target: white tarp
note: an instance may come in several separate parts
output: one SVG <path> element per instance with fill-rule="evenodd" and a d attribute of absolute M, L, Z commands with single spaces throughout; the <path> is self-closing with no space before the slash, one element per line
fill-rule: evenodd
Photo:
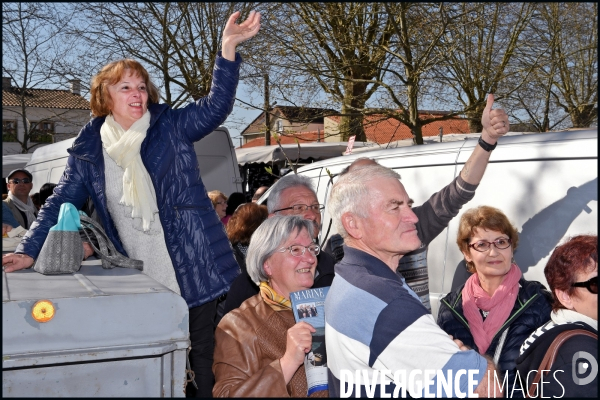
<path fill-rule="evenodd" d="M 236 153 L 238 164 L 243 165 L 251 163 L 265 163 L 282 161 L 286 161 L 284 154 L 292 161 L 296 161 L 297 158 L 304 159 L 312 158 L 316 160 L 320 160 L 340 156 L 345 152 L 348 144 L 347 142 L 324 142 L 319 143 L 300 143 L 300 153 L 298 153 L 298 145 L 294 144 L 282 144 L 283 152 L 279 145 L 264 146 L 260 146 L 248 148 L 237 148 Z M 354 142 L 354 149 L 362 147 L 366 144 L 361 142 Z"/>
<path fill-rule="evenodd" d="M 19 168 L 24 168 L 26 164 L 31 160 L 32 154 L 31 153 L 27 154 L 23 154 L 3 155 L 2 158 L 3 169 L 2 170 L 2 177 L 6 177 L 12 170 Z"/>

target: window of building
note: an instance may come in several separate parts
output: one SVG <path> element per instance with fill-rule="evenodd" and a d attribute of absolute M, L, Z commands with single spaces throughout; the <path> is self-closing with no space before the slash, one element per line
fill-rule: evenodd
<path fill-rule="evenodd" d="M 38 143 L 52 143 L 52 140 L 54 132 L 54 122 L 50 121 L 45 121 L 41 122 L 31 122 L 34 127 L 30 134 L 30 141 Z"/>
<path fill-rule="evenodd" d="M 281 120 L 277 120 L 276 123 L 276 130 L 278 133 L 282 133 L 283 131 L 283 122 Z"/>
<path fill-rule="evenodd" d="M 16 142 L 17 140 L 17 121 L 15 120 L 3 120 L 2 123 L 2 136 L 3 142 Z"/>

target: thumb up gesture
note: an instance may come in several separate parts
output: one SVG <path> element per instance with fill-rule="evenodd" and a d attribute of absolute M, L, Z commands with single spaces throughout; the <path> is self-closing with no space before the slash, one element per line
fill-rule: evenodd
<path fill-rule="evenodd" d="M 487 103 L 482 115 L 482 121 L 483 130 L 482 135 L 488 135 L 484 136 L 484 140 L 489 143 L 492 144 L 496 142 L 498 138 L 506 134 L 509 130 L 510 126 L 508 120 L 508 116 L 503 109 L 492 109 L 494 102 L 494 95 L 490 93 L 487 98 Z"/>

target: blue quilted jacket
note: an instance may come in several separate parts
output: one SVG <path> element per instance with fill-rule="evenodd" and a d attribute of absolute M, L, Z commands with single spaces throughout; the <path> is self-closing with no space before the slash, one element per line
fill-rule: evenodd
<path fill-rule="evenodd" d="M 233 108 L 241 58 L 237 53 L 235 62 L 229 61 L 218 55 L 215 65 L 210 95 L 180 109 L 172 109 L 164 104 L 149 104 L 151 116 L 150 126 L 140 151 L 143 162 L 152 180 L 156 194 L 160 220 L 165 233 L 166 245 L 174 266 L 181 294 L 190 308 L 201 305 L 226 293 L 239 270 L 223 226 L 214 210 L 200 175 L 194 144 L 223 123 Z M 36 259 L 51 226 L 56 224 L 60 205 L 65 202 L 70 202 L 80 209 L 90 195 L 107 234 L 120 252 L 126 254 L 115 226 L 107 208 L 105 181 L 105 170 L 100 131 L 105 118 L 98 117 L 91 120 L 81 131 L 70 149 L 66 168 L 52 196 L 47 201 L 35 222 L 15 252 L 24 253 Z"/>

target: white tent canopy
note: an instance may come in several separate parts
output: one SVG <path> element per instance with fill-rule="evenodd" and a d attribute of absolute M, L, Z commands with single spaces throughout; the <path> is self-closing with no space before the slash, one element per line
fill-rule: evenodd
<path fill-rule="evenodd" d="M 3 169 L 2 170 L 2 177 L 5 178 L 13 170 L 19 168 L 24 168 L 26 164 L 31 160 L 32 154 L 31 153 L 27 154 L 21 154 L 3 155 L 2 158 Z"/>
<path fill-rule="evenodd" d="M 296 144 L 285 144 L 281 146 L 276 145 L 245 148 L 236 148 L 236 155 L 239 166 L 252 163 L 265 163 L 282 161 L 286 161 L 285 154 L 292 162 L 298 159 L 305 159 L 312 158 L 316 160 L 320 160 L 340 156 L 346 151 L 348 142 L 322 142 L 320 143 L 300 143 L 300 153 Z M 354 142 L 354 149 L 363 147 L 365 143 L 359 142 Z"/>

